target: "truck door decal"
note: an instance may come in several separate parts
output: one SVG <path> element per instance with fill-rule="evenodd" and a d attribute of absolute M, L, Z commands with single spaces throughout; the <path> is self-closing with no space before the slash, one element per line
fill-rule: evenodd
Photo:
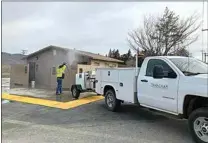
<path fill-rule="evenodd" d="M 155 88 L 168 89 L 168 85 L 164 85 L 160 84 L 151 83 L 151 87 Z"/>

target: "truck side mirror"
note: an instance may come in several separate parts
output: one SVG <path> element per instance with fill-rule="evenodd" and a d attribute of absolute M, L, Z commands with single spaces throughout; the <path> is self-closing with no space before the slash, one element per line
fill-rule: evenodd
<path fill-rule="evenodd" d="M 153 72 L 153 78 L 159 79 L 164 77 L 164 71 L 162 66 L 156 65 L 155 67 L 154 65 Z"/>
<path fill-rule="evenodd" d="M 172 71 L 168 73 L 168 78 L 174 78 L 172 79 L 177 78 L 177 74 L 173 71 Z"/>

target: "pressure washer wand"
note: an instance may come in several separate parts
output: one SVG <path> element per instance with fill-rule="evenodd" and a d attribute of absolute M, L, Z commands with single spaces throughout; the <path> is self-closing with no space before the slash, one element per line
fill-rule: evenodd
<path fill-rule="evenodd" d="M 70 71 L 68 65 L 67 67 L 67 63 L 66 65 L 65 63 L 67 71 L 69 72 Z"/>

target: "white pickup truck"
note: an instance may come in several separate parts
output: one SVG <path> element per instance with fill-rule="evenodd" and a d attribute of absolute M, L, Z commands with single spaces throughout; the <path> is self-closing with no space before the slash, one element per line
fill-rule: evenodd
<path fill-rule="evenodd" d="M 108 109 L 112 111 L 116 111 L 121 104 L 121 103 L 126 102 L 137 104 L 141 106 L 175 115 L 178 117 L 188 119 L 188 123 L 191 134 L 194 140 L 198 143 L 208 143 L 208 65 L 196 59 L 192 58 L 173 56 L 157 56 L 155 57 L 149 57 L 145 58 L 142 64 L 141 68 L 100 68 L 96 69 L 96 85 L 95 89 L 96 93 L 100 94 L 105 96 L 105 103 Z"/>

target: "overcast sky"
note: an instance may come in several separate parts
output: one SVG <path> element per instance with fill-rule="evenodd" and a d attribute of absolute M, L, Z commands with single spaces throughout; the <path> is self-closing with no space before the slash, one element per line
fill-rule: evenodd
<path fill-rule="evenodd" d="M 104 54 L 108 53 L 109 49 L 119 49 L 121 53 L 127 52 L 129 48 L 126 40 L 128 32 L 133 29 L 142 26 L 143 16 L 148 14 L 157 15 L 162 14 L 166 6 L 173 10 L 182 17 L 186 17 L 194 13 L 202 14 L 202 2 L 133 2 L 96 2 L 78 2 L 74 3 L 70 2 L 2 2 L 2 50 L 5 52 L 16 53 L 20 53 L 22 49 L 26 49 L 30 53 L 50 45 L 61 46 L 67 48 L 74 48 L 91 52 Z M 202 31 L 199 31 L 200 36 L 197 42 L 190 46 L 190 52 L 192 52 L 195 57 L 201 58 L 202 40 L 201 35 Z M 204 49 L 207 49 L 207 43 L 206 32 L 204 32 Z M 204 28 L 207 28 L 207 15 L 205 12 L 204 19 L 205 21 Z M 205 2 L 205 11 L 207 5 Z"/>

